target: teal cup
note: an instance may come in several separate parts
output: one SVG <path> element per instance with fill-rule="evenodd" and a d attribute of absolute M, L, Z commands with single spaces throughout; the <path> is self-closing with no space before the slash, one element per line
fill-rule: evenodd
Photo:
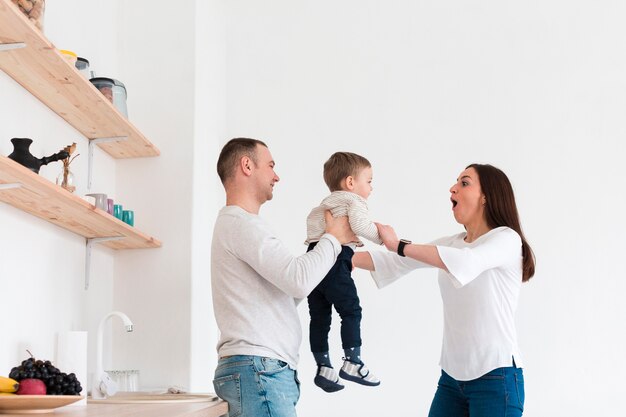
<path fill-rule="evenodd" d="M 122 221 L 126 223 L 131 226 L 134 226 L 134 212 L 131 210 L 123 210 L 122 215 Z"/>
<path fill-rule="evenodd" d="M 116 204 L 115 204 L 113 208 L 113 213 L 114 217 L 119 218 L 117 219 L 123 220 L 123 209 L 122 205 Z"/>

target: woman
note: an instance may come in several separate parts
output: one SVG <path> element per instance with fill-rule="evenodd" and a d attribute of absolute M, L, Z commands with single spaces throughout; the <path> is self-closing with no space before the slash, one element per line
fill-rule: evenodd
<path fill-rule="evenodd" d="M 355 255 L 353 261 L 355 266 L 373 271 L 372 275 L 380 289 L 416 268 L 433 267 L 439 268 L 439 283 L 444 309 L 444 326 L 441 362 L 442 372 L 428 417 L 500 417 L 522 416 L 524 402 L 523 363 L 517 345 L 514 315 L 522 282 L 528 281 L 534 274 L 535 265 L 533 252 L 522 233 L 512 187 L 506 175 L 500 170 L 490 165 L 472 164 L 465 169 L 450 190 L 453 214 L 457 222 L 465 226 L 465 232 L 440 239 L 428 245 L 413 244 L 403 239 L 399 240 L 392 226 L 378 225 L 381 238 L 389 252 L 361 252 Z"/>

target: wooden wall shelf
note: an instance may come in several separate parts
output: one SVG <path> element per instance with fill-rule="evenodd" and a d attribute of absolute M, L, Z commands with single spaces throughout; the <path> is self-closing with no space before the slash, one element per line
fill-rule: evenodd
<path fill-rule="evenodd" d="M 32 94 L 89 139 L 126 137 L 123 141 L 102 141 L 97 143 L 103 150 L 115 158 L 126 158 L 158 156 L 160 151 L 151 143 L 87 80 L 59 52 L 10 0 L 0 0 L 0 50 L 4 45 L 9 47 L 0 51 L 0 68 Z M 88 239 L 97 238 L 123 237 L 122 239 L 99 242 L 113 249 L 157 248 L 161 246 L 161 242 L 128 225 L 8 158 L 0 155 L 0 186 L 8 184 L 21 184 L 14 188 L 0 188 L 0 200 Z M 26 46 L 11 49 L 21 43 Z"/>
<path fill-rule="evenodd" d="M 0 0 L 0 45 L 5 44 L 26 43 L 24 48 L 0 51 L 0 68 L 32 94 L 89 139 L 117 137 L 128 137 L 125 141 L 99 143 L 98 146 L 115 158 L 126 158 L 156 156 L 161 152 L 144 137 L 142 133 L 135 127 L 87 80 L 83 77 L 73 65 L 67 61 L 51 43 L 10 0 Z"/>
<path fill-rule="evenodd" d="M 20 188 L 0 189 L 0 200 L 17 208 L 41 218 L 86 238 L 111 237 L 123 236 L 123 239 L 101 242 L 102 245 L 115 249 L 157 248 L 161 246 L 161 242 L 156 239 L 146 235 L 116 218 L 104 211 L 97 208 L 81 198 L 67 191 L 61 187 L 38 175 L 7 157 L 0 156 L 0 185 L 7 184 L 21 184 Z"/>

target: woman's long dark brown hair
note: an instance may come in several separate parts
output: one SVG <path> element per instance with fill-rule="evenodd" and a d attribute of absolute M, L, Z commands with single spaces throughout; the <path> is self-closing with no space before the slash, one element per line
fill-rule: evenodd
<path fill-rule="evenodd" d="M 508 178 L 504 172 L 494 166 L 486 164 L 472 164 L 467 167 L 475 169 L 478 174 L 480 186 L 486 199 L 485 212 L 487 224 L 491 228 L 506 226 L 516 231 L 521 238 L 522 243 L 523 267 L 522 281 L 525 282 L 532 278 L 535 272 L 535 256 L 522 231 L 512 186 Z"/>

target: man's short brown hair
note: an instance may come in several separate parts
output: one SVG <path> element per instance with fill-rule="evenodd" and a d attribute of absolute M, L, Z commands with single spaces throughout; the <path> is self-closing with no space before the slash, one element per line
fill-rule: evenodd
<path fill-rule="evenodd" d="M 336 152 L 324 163 L 324 179 L 331 192 L 341 190 L 341 184 L 344 179 L 349 176 L 356 177 L 361 169 L 372 167 L 371 166 L 370 162 L 365 158 L 357 154 L 348 152 Z"/>
<path fill-rule="evenodd" d="M 227 180 L 234 176 L 234 172 L 242 157 L 247 156 L 257 165 L 257 145 L 268 146 L 263 142 L 257 139 L 243 138 L 233 138 L 226 143 L 222 149 L 217 162 L 217 171 L 223 185 L 225 185 Z"/>

